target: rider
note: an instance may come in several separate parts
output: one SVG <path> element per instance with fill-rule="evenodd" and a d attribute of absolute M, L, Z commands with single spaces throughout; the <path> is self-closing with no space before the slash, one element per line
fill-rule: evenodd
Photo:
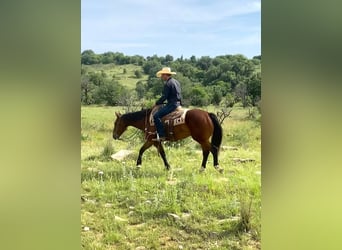
<path fill-rule="evenodd" d="M 154 104 L 159 105 L 163 104 L 165 100 L 167 100 L 167 104 L 154 114 L 153 117 L 157 132 L 157 138 L 152 140 L 156 141 L 163 141 L 166 139 L 164 130 L 161 118 L 175 110 L 177 107 L 181 105 L 181 98 L 182 100 L 180 83 L 175 79 L 171 77 L 177 73 L 171 71 L 171 68 L 165 67 L 161 70 L 157 72 L 156 76 L 161 78 L 164 82 L 164 87 L 162 95 Z"/>

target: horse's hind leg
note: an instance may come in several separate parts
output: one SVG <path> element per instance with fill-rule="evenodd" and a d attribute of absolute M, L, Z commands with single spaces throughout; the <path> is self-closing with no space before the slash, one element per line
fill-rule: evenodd
<path fill-rule="evenodd" d="M 202 163 L 200 171 L 203 172 L 205 170 L 208 157 L 210 150 L 211 147 L 209 142 L 205 142 L 207 143 L 201 143 L 202 150 L 203 160 L 202 158 Z"/>
<path fill-rule="evenodd" d="M 214 168 L 220 172 L 221 173 L 223 173 L 223 168 L 220 167 L 218 161 L 218 148 L 216 146 L 212 145 L 211 149 L 212 155 L 213 153 L 214 164 Z"/>
<path fill-rule="evenodd" d="M 202 154 L 203 156 L 202 163 L 200 171 L 202 172 L 204 171 L 206 167 L 206 163 L 208 158 L 209 152 L 209 150 L 203 150 L 202 148 Z"/>
<path fill-rule="evenodd" d="M 146 141 L 142 147 L 140 148 L 138 157 L 137 162 L 137 167 L 140 167 L 142 163 L 142 156 L 145 150 L 146 150 L 153 145 L 153 143 L 149 141 Z"/>
<path fill-rule="evenodd" d="M 156 142 L 154 145 L 157 147 L 158 151 L 162 158 L 165 166 L 168 171 L 170 168 L 170 166 L 166 158 L 166 155 L 163 147 L 161 143 Z"/>

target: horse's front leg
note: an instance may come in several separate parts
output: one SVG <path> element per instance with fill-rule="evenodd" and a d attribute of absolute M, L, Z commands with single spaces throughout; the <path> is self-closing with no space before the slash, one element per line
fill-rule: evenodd
<path fill-rule="evenodd" d="M 146 141 L 141 148 L 140 148 L 138 157 L 137 162 L 137 167 L 141 167 L 142 161 L 142 156 L 145 150 L 146 150 L 154 144 L 150 141 Z"/>
<path fill-rule="evenodd" d="M 157 147 L 158 151 L 162 158 L 166 169 L 169 170 L 170 168 L 170 166 L 166 158 L 166 155 L 163 147 L 161 142 L 155 142 L 154 145 L 155 146 Z"/>

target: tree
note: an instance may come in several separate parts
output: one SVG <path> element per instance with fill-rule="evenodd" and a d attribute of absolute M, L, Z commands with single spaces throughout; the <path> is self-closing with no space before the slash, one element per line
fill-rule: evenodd
<path fill-rule="evenodd" d="M 197 106 L 204 106 L 209 104 L 209 97 L 207 93 L 204 88 L 200 85 L 196 85 L 191 91 L 191 104 Z"/>
<path fill-rule="evenodd" d="M 142 74 L 140 70 L 135 70 L 134 73 L 137 79 L 138 78 L 142 78 Z"/>
<path fill-rule="evenodd" d="M 115 54 L 112 52 L 107 52 L 102 54 L 101 62 L 104 64 L 115 63 Z"/>
<path fill-rule="evenodd" d="M 97 55 L 91 50 L 86 50 L 82 52 L 81 57 L 81 64 L 89 65 L 94 64 L 96 64 L 100 62 L 100 57 Z"/>
<path fill-rule="evenodd" d="M 203 56 L 197 61 L 197 65 L 200 69 L 204 70 L 208 70 L 209 68 L 212 64 L 212 59 L 208 56 Z"/>
<path fill-rule="evenodd" d="M 174 59 L 172 58 L 174 57 L 168 54 L 165 56 L 165 58 L 163 62 L 161 62 L 165 65 L 169 65 Z"/>
<path fill-rule="evenodd" d="M 183 106 L 187 106 L 191 104 L 191 92 L 194 85 L 194 83 L 187 77 L 180 73 L 177 73 L 176 78 L 179 82 L 181 86 L 182 94 L 182 104 Z"/>
<path fill-rule="evenodd" d="M 232 59 L 232 71 L 233 71 L 238 75 L 242 75 L 246 77 L 249 77 L 253 72 L 255 67 L 253 63 L 244 56 L 242 55 L 235 55 Z"/>
<path fill-rule="evenodd" d="M 97 86 L 99 86 L 103 85 L 105 80 L 104 76 L 100 73 L 90 72 L 89 75 L 89 81 L 93 84 Z"/>
<path fill-rule="evenodd" d="M 256 73 L 252 75 L 252 77 L 247 80 L 247 87 L 248 95 L 250 96 L 253 105 L 257 105 L 257 103 L 261 98 L 261 75 L 260 73 Z"/>
<path fill-rule="evenodd" d="M 212 84 L 219 79 L 220 73 L 221 75 L 219 68 L 214 66 L 210 66 L 210 67 L 207 72 L 206 70 L 205 76 L 203 81 L 203 85 L 207 86 Z"/>
<path fill-rule="evenodd" d="M 162 64 L 157 60 L 152 60 L 148 61 L 142 66 L 144 73 L 149 75 L 151 77 L 155 77 L 156 72 L 160 70 L 162 68 Z"/>
<path fill-rule="evenodd" d="M 136 84 L 136 88 L 135 89 L 137 93 L 138 98 L 141 99 L 145 97 L 146 90 L 146 86 L 142 81 L 138 81 Z"/>
<path fill-rule="evenodd" d="M 88 105 L 92 103 L 93 101 L 92 97 L 92 93 L 91 93 L 94 88 L 94 87 L 89 80 L 89 77 L 86 75 L 82 75 L 81 78 L 81 102 Z"/>
<path fill-rule="evenodd" d="M 193 54 L 190 58 L 191 63 L 194 65 L 196 64 L 197 60 L 195 56 Z"/>
<path fill-rule="evenodd" d="M 145 58 L 141 56 L 137 55 L 135 55 L 130 58 L 130 62 L 135 65 L 142 66 L 145 61 Z"/>
<path fill-rule="evenodd" d="M 222 99 L 222 91 L 221 87 L 216 85 L 217 86 L 212 86 L 208 87 L 208 92 L 211 93 L 211 103 L 215 105 L 219 105 Z"/>
<path fill-rule="evenodd" d="M 215 86 L 219 86 L 222 94 L 222 96 L 226 96 L 227 94 L 231 92 L 231 84 L 229 82 L 221 81 L 217 81 L 215 84 Z"/>
<path fill-rule="evenodd" d="M 96 92 L 94 96 L 95 103 L 98 104 L 103 104 L 112 106 L 120 104 L 119 99 L 120 101 L 123 94 L 125 88 L 117 82 L 116 81 L 112 81 L 110 82 L 105 82 L 101 87 L 97 87 Z"/>
<path fill-rule="evenodd" d="M 247 86 L 244 82 L 240 82 L 236 87 L 235 90 L 235 94 L 237 98 L 237 100 L 242 102 L 243 107 L 246 107 L 250 105 L 251 104 L 250 100 L 251 101 L 248 95 Z"/>
<path fill-rule="evenodd" d="M 150 92 L 152 97 L 155 97 L 162 94 L 163 88 L 163 83 L 161 79 L 154 77 L 149 77 L 149 78 L 147 82 L 147 88 L 148 92 Z"/>

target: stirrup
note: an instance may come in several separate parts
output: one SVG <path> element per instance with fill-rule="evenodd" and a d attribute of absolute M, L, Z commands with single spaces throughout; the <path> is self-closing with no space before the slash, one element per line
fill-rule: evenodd
<path fill-rule="evenodd" d="M 159 137 L 158 133 L 157 136 L 157 137 L 152 139 L 152 141 L 156 141 L 159 142 L 167 140 L 166 139 L 166 137 L 165 136 Z"/>

